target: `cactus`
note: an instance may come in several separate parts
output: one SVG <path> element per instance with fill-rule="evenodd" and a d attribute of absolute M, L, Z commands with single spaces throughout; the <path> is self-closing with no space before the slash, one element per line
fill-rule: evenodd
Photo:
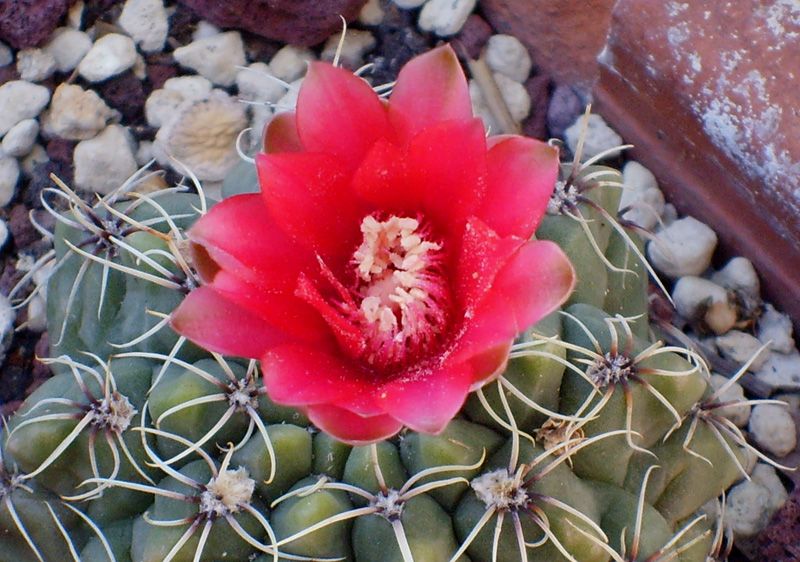
<path fill-rule="evenodd" d="M 567 165 L 552 208 L 536 235 L 559 242 L 579 270 L 579 286 L 566 307 L 525 332 L 512 348 L 505 375 L 471 395 L 462 411 L 439 436 L 404 431 L 391 440 L 367 446 L 348 446 L 315 429 L 301 412 L 274 404 L 264 391 L 258 364 L 201 350 L 174 334 L 164 320 L 196 282 L 192 262 L 181 249 L 185 231 L 206 208 L 204 197 L 173 190 L 155 195 L 125 193 L 129 186 L 89 207 L 64 185 L 56 197 L 70 202 L 56 229 L 55 270 L 49 282 L 49 320 L 55 376 L 36 391 L 6 425 L 0 450 L 0 561 L 61 561 L 69 554 L 82 561 L 321 560 L 423 562 L 567 561 L 581 562 L 681 560 L 703 562 L 724 550 L 723 533 L 714 516 L 701 511 L 746 471 L 748 444 L 713 411 L 720 403 L 708 387 L 706 366 L 696 354 L 652 340 L 646 317 L 646 265 L 639 236 L 615 223 L 621 175 L 608 167 Z M 581 196 L 573 202 L 562 197 L 578 186 Z"/>

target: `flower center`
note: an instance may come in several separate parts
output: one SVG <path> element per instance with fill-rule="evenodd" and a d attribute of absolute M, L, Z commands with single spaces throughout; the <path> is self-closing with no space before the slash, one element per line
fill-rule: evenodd
<path fill-rule="evenodd" d="M 444 272 L 444 254 L 442 243 L 433 240 L 429 229 L 416 218 L 391 216 L 387 221 L 379 221 L 372 215 L 363 219 L 361 226 L 363 241 L 353 255 L 352 264 L 355 270 L 354 303 L 359 308 L 349 311 L 350 320 L 358 325 L 365 339 L 364 358 L 370 364 L 380 367 L 392 367 L 412 357 L 418 357 L 438 346 L 449 320 L 450 292 Z"/>

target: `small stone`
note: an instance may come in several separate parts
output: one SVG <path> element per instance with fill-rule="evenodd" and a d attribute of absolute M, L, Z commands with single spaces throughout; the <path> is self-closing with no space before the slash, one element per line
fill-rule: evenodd
<path fill-rule="evenodd" d="M 81 141 L 76 147 L 74 153 L 75 184 L 79 187 L 105 195 L 119 187 L 132 175 L 136 172 L 137 167 L 133 149 L 131 136 L 126 128 L 119 125 L 109 125 L 94 138 Z"/>
<path fill-rule="evenodd" d="M 275 114 L 281 113 L 287 111 L 293 111 L 296 106 L 300 87 L 304 78 L 301 78 L 291 83 L 289 89 L 283 97 L 278 100 L 273 109 Z"/>
<path fill-rule="evenodd" d="M 6 354 L 13 338 L 16 313 L 7 297 L 4 295 L 0 294 L 0 365 L 5 360 Z"/>
<path fill-rule="evenodd" d="M 178 92 L 184 101 L 200 100 L 208 98 L 213 88 L 213 84 L 207 79 L 201 76 L 181 76 L 179 77 L 171 78 L 166 81 L 163 86 L 165 90 Z"/>
<path fill-rule="evenodd" d="M 369 31 L 357 30 L 348 30 L 339 55 L 340 66 L 352 70 L 356 70 L 364 64 L 364 55 L 375 47 L 376 43 L 376 39 Z M 327 61 L 333 61 L 339 47 L 342 35 L 341 32 L 333 35 L 326 41 L 320 56 L 321 59 Z"/>
<path fill-rule="evenodd" d="M 43 117 L 42 124 L 43 131 L 50 136 L 56 136 L 72 140 L 79 140 L 88 139 L 95 136 L 115 114 L 93 90 L 86 90 L 75 84 L 62 83 L 54 92 L 51 106 Z"/>
<path fill-rule="evenodd" d="M 50 100 L 50 93 L 47 88 L 26 81 L 16 80 L 5 83 L 0 88 L 0 136 L 4 136 L 14 125 L 26 119 L 37 117 Z"/>
<path fill-rule="evenodd" d="M 590 114 L 587 121 L 582 114 L 565 132 L 565 140 L 571 151 L 575 153 L 580 138 L 584 130 L 584 123 L 586 123 L 585 137 L 582 149 L 581 161 L 584 162 L 605 151 L 618 147 L 623 144 L 623 140 L 605 121 L 600 115 Z M 616 156 L 618 152 L 612 152 L 608 156 Z"/>
<path fill-rule="evenodd" d="M 76 68 L 80 62 L 92 47 L 92 40 L 88 34 L 77 29 L 65 28 L 60 28 L 56 32 L 51 40 L 44 48 L 55 59 L 57 71 L 65 73 L 70 72 Z"/>
<path fill-rule="evenodd" d="M 134 71 L 130 70 L 111 78 L 96 86 L 96 89 L 108 106 L 120 113 L 123 121 L 129 123 L 138 122 L 143 115 L 146 96 L 142 79 L 137 76 Z"/>
<path fill-rule="evenodd" d="M 736 485 L 728 492 L 725 515 L 725 522 L 730 526 L 737 538 L 751 537 L 766 527 L 772 514 L 786 501 L 788 495 L 773 467 L 764 463 L 758 463 L 754 469 L 750 480 L 746 480 Z"/>
<path fill-rule="evenodd" d="M 712 281 L 726 288 L 741 292 L 754 299 L 759 298 L 761 293 L 759 277 L 752 263 L 747 258 L 741 257 L 735 257 L 728 262 L 723 268 L 716 272 L 711 277 Z"/>
<path fill-rule="evenodd" d="M 647 253 L 654 267 L 668 277 L 673 279 L 687 275 L 701 275 L 710 265 L 712 256 L 717 244 L 717 235 L 711 228 L 692 217 L 685 217 L 674 222 L 657 234 L 654 240 L 648 244 Z"/>
<path fill-rule="evenodd" d="M 748 428 L 754 440 L 761 448 L 778 457 L 783 457 L 790 453 L 797 446 L 797 431 L 793 418 L 786 407 L 776 404 L 757 404 L 752 410 Z"/>
<path fill-rule="evenodd" d="M 761 380 L 773 388 L 800 390 L 800 351 L 794 349 L 788 354 L 775 352 L 771 353 L 770 357 L 762 367 L 756 374 L 757 378 Z"/>
<path fill-rule="evenodd" d="M 530 114 L 531 100 L 529 94 L 523 85 L 499 73 L 494 73 L 493 77 L 512 119 L 516 123 L 520 123 Z M 470 96 L 472 100 L 473 112 L 476 116 L 483 118 L 486 129 L 492 134 L 503 132 L 499 124 L 486 103 L 484 95 L 475 80 L 470 80 L 469 85 Z"/>
<path fill-rule="evenodd" d="M 421 29 L 435 34 L 440 37 L 449 37 L 458 33 L 464 25 L 467 19 L 474 9 L 476 4 L 476 0 L 429 0 L 423 7 L 419 15 L 418 24 Z"/>
<path fill-rule="evenodd" d="M 4 67 L 10 64 L 14 59 L 13 54 L 10 48 L 4 43 L 0 40 L 0 68 Z"/>
<path fill-rule="evenodd" d="M 57 66 L 54 58 L 48 51 L 41 49 L 36 48 L 20 50 L 17 54 L 17 70 L 20 76 L 20 79 L 31 82 L 41 82 L 52 76 Z"/>
<path fill-rule="evenodd" d="M 284 96 L 287 90 L 286 86 L 278 79 L 273 74 L 269 65 L 262 62 L 251 63 L 246 69 L 241 70 L 237 75 L 236 82 L 239 99 L 247 101 L 272 104 L 275 103 Z"/>
<path fill-rule="evenodd" d="M 429 1 L 427 0 L 392 0 L 395 5 L 402 9 L 414 9 L 419 7 Z"/>
<path fill-rule="evenodd" d="M 20 166 L 25 177 L 30 178 L 33 174 L 34 168 L 39 165 L 49 161 L 49 157 L 43 146 L 37 143 L 36 143 L 25 157 L 22 158 L 20 162 Z M 0 196 L 0 204 L 3 200 L 1 194 Z"/>
<path fill-rule="evenodd" d="M 10 235 L 8 227 L 5 221 L 0 218 L 0 250 L 4 247 Z"/>
<path fill-rule="evenodd" d="M 27 307 L 27 317 L 26 328 L 34 332 L 41 333 L 47 329 L 47 305 L 45 300 L 40 293 L 32 298 Z"/>
<path fill-rule="evenodd" d="M 665 198 L 658 185 L 654 175 L 646 168 L 635 161 L 629 161 L 623 168 L 623 181 L 625 188 L 622 192 L 619 209 L 630 208 L 624 214 L 625 220 L 630 221 L 643 228 L 652 231 L 658 223 L 660 218 L 664 211 L 665 203 Z"/>
<path fill-rule="evenodd" d="M 684 276 L 679 279 L 673 289 L 672 296 L 677 312 L 686 319 L 700 319 L 710 305 L 714 303 L 721 303 L 728 304 L 728 297 L 725 289 L 706 279 L 695 276 Z"/>
<path fill-rule="evenodd" d="M 771 355 L 771 351 L 767 349 L 762 350 L 757 356 L 755 355 L 762 346 L 761 342 L 753 336 L 744 332 L 737 330 L 730 330 L 730 331 L 716 338 L 715 343 L 721 355 L 725 358 L 742 365 L 752 358 L 753 360 L 748 370 L 756 372 L 764 365 Z"/>
<path fill-rule="evenodd" d="M 153 141 L 140 141 L 136 154 L 136 162 L 139 167 L 143 167 L 149 163 L 154 160 L 153 147 Z"/>
<path fill-rule="evenodd" d="M 793 352 L 795 349 L 795 342 L 792 336 L 793 328 L 791 319 L 786 315 L 779 312 L 770 304 L 766 304 L 762 313 L 758 321 L 758 339 L 763 343 L 771 342 L 771 349 L 778 352 L 786 354 Z"/>
<path fill-rule="evenodd" d="M 239 31 L 230 31 L 194 41 L 186 46 L 176 49 L 173 54 L 176 61 L 183 66 L 194 70 L 214 84 L 225 87 L 233 85 L 239 71 L 236 66 L 244 66 L 246 62 L 243 43 Z"/>
<path fill-rule="evenodd" d="M 184 100 L 180 92 L 172 90 L 163 89 L 159 89 L 153 91 L 148 97 L 145 104 L 145 114 L 148 125 L 157 129 L 163 126 L 166 121 L 173 117 L 177 108 Z"/>
<path fill-rule="evenodd" d="M 0 155 L 0 207 L 5 207 L 13 199 L 20 173 L 19 165 L 16 159 L 10 156 L 6 156 Z"/>
<path fill-rule="evenodd" d="M 196 24 L 195 29 L 192 34 L 192 41 L 197 41 L 213 37 L 221 33 L 220 28 L 205 20 L 201 20 Z"/>
<path fill-rule="evenodd" d="M 493 31 L 490 25 L 482 18 L 477 14 L 473 13 L 469 17 L 459 33 L 453 40 L 459 45 L 459 51 L 462 47 L 468 57 L 475 59 L 479 59 L 488 40 L 492 36 Z"/>
<path fill-rule="evenodd" d="M 168 34 L 168 17 L 162 0 L 127 0 L 118 21 L 122 28 L 144 52 L 158 52 L 162 50 Z"/>
<path fill-rule="evenodd" d="M 314 55 L 310 48 L 287 45 L 279 50 L 270 61 L 269 65 L 274 76 L 288 83 L 291 83 L 305 75 L 309 62 L 314 60 Z"/>
<path fill-rule="evenodd" d="M 380 0 L 368 0 L 359 13 L 358 18 L 359 23 L 366 26 L 379 26 L 383 21 L 385 16 L 385 12 L 381 6 Z"/>
<path fill-rule="evenodd" d="M 13 48 L 20 49 L 38 46 L 47 41 L 72 2 L 68 0 L 15 0 L 0 2 L 0 37 Z"/>
<path fill-rule="evenodd" d="M 35 142 L 39 132 L 39 122 L 35 119 L 25 119 L 12 127 L 3 138 L 0 146 L 0 150 L 7 155 L 17 157 L 22 157 L 29 153 Z"/>
<path fill-rule="evenodd" d="M 581 97 L 573 87 L 567 84 L 559 84 L 554 89 L 550 100 L 550 104 L 547 111 L 547 125 L 551 136 L 557 138 L 566 138 L 566 131 L 579 117 L 582 114 L 584 103 Z"/>
<path fill-rule="evenodd" d="M 236 140 L 241 131 L 248 126 L 244 104 L 239 103 L 220 91 L 215 91 L 208 100 L 184 102 L 176 111 L 175 116 L 161 128 L 156 136 L 154 147 L 159 162 L 170 165 L 180 173 L 185 173 L 187 168 L 201 180 L 222 181 L 239 160 L 236 148 Z M 178 163 L 165 159 L 166 155 L 172 156 Z"/>
<path fill-rule="evenodd" d="M 743 388 L 738 382 L 734 382 L 716 399 L 721 403 L 726 403 L 730 402 L 734 404 L 713 410 L 718 414 L 730 420 L 738 427 L 742 428 L 746 426 L 749 420 L 751 411 L 751 405 L 747 404 Z M 710 384 L 716 392 L 731 381 L 723 375 L 716 374 L 712 374 L 710 380 Z"/>
<path fill-rule="evenodd" d="M 524 83 L 529 77 L 532 66 L 532 62 L 526 47 L 515 37 L 510 35 L 498 34 L 490 37 L 486 45 L 485 58 L 486 63 L 493 72 L 498 72 L 519 83 Z"/>
<path fill-rule="evenodd" d="M 135 64 L 137 56 L 135 44 L 131 38 L 121 34 L 111 33 L 102 37 L 95 42 L 79 64 L 77 68 L 79 74 L 89 82 L 100 82 L 119 74 L 131 68 Z"/>

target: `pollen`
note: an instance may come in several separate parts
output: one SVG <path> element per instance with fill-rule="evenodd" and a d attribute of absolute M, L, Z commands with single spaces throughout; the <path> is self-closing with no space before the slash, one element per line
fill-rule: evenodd
<path fill-rule="evenodd" d="M 374 366 L 389 367 L 401 363 L 411 356 L 418 357 L 439 346 L 449 320 L 450 290 L 444 271 L 445 254 L 442 242 L 435 240 L 430 229 L 417 218 L 392 216 L 383 222 L 372 216 L 366 216 L 361 225 L 363 240 L 351 258 L 355 276 L 356 311 L 351 317 L 358 325 L 365 338 L 365 360 Z"/>

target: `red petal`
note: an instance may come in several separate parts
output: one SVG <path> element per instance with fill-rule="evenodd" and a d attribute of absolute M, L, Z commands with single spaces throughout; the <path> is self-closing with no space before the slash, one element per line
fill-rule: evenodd
<path fill-rule="evenodd" d="M 407 178 L 407 158 L 405 152 L 390 142 L 383 140 L 377 142 L 367 154 L 353 177 L 352 183 L 353 189 L 361 198 L 378 208 L 390 214 L 404 214 L 414 216 L 422 206 L 422 194 L 419 190 L 415 190 Z"/>
<path fill-rule="evenodd" d="M 228 198 L 217 204 L 195 223 L 189 234 L 192 241 L 202 246 L 207 254 L 218 266 L 241 279 L 261 286 L 292 293 L 294 289 L 299 272 L 310 267 L 316 263 L 311 253 L 295 243 L 275 224 L 260 194 L 244 194 Z M 212 271 L 206 266 L 204 280 L 211 281 L 213 277 L 208 278 Z"/>
<path fill-rule="evenodd" d="M 433 434 L 441 432 L 447 424 L 458 412 L 464 403 L 473 379 L 473 371 L 468 363 L 441 366 L 396 379 L 384 385 L 380 391 L 375 393 L 375 400 L 387 413 L 413 430 Z"/>
<path fill-rule="evenodd" d="M 370 381 L 365 381 L 362 373 L 358 372 L 349 364 L 334 356 L 314 348 L 290 343 L 269 350 L 262 359 L 262 368 L 265 385 L 270 397 L 277 403 L 294 406 L 329 403 L 359 395 L 369 388 Z"/>
<path fill-rule="evenodd" d="M 273 116 L 266 126 L 263 133 L 263 138 L 264 152 L 269 153 L 292 152 L 299 152 L 303 151 L 297 129 L 296 116 L 294 111 L 290 111 L 277 114 Z"/>
<path fill-rule="evenodd" d="M 263 196 L 271 215 L 283 231 L 298 242 L 325 256 L 350 257 L 360 238 L 360 223 L 365 211 L 363 203 L 355 197 L 350 187 L 350 175 L 334 157 L 325 154 L 284 153 L 280 154 L 258 154 L 255 160 Z"/>
<path fill-rule="evenodd" d="M 448 44 L 428 52 L 411 60 L 401 69 L 391 95 L 389 105 L 389 117 L 398 135 L 401 144 L 407 144 L 411 138 L 424 128 L 441 121 L 457 119 L 464 120 L 473 117 L 472 110 L 466 79 L 454 51 Z"/>
<path fill-rule="evenodd" d="M 342 408 L 327 404 L 307 406 L 304 410 L 312 422 L 320 429 L 337 439 L 345 443 L 356 446 L 367 445 L 388 439 L 402 429 L 402 423 L 387 415 L 364 417 Z"/>
<path fill-rule="evenodd" d="M 384 105 L 368 84 L 347 70 L 324 63 L 311 63 L 299 93 L 297 107 L 297 129 L 303 146 L 307 152 L 323 152 L 334 156 L 347 166 L 355 169 L 369 149 L 378 139 L 393 136 Z"/>
<path fill-rule="evenodd" d="M 224 354 L 252 358 L 260 358 L 268 348 L 286 340 L 286 334 L 253 312 L 241 307 L 222 296 L 209 285 L 192 291 L 171 315 L 170 324 L 174 330 L 205 349 Z"/>
<path fill-rule="evenodd" d="M 554 243 L 547 241 L 531 241 L 522 246 L 497 274 L 492 286 L 467 322 L 465 333 L 461 336 L 457 345 L 456 360 L 465 360 L 511 340 L 530 326 L 562 305 L 573 291 L 576 280 L 574 269 L 563 251 Z"/>
<path fill-rule="evenodd" d="M 412 199 L 421 199 L 423 212 L 445 233 L 460 232 L 467 218 L 475 213 L 483 198 L 486 186 L 486 141 L 482 122 L 476 118 L 467 120 L 442 122 L 425 129 L 412 140 L 408 150 L 407 169 L 407 189 Z"/>
<path fill-rule="evenodd" d="M 558 173 L 559 161 L 557 150 L 541 141 L 522 137 L 511 137 L 499 143 L 490 149 L 487 156 L 488 172 L 488 187 L 480 209 L 477 214 L 481 218 L 502 237 L 514 235 L 524 239 L 530 238 L 543 216 L 552 193 Z"/>
<path fill-rule="evenodd" d="M 479 219 L 471 217 L 465 226 L 458 257 L 454 279 L 455 307 L 461 314 L 476 308 L 491 287 L 498 272 L 513 254 L 524 244 L 523 240 L 513 237 L 501 238 L 491 229 Z"/>

